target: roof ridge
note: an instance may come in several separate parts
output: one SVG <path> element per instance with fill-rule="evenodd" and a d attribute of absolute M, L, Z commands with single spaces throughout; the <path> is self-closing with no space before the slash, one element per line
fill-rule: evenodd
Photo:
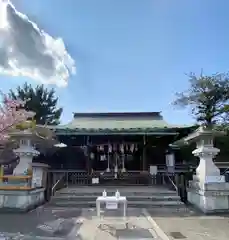
<path fill-rule="evenodd" d="M 95 118 L 108 117 L 106 118 L 113 117 L 130 117 L 134 118 L 143 117 L 151 117 L 164 118 L 161 116 L 161 112 L 83 112 L 85 113 L 81 112 L 83 113 L 74 113 L 74 118 L 85 118 L 83 117 Z"/>

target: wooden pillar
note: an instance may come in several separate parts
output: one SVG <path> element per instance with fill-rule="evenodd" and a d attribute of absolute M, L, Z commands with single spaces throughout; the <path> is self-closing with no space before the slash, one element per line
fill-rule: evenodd
<path fill-rule="evenodd" d="M 3 182 L 2 176 L 3 178 L 4 174 L 4 166 L 2 165 L 0 165 L 0 175 L 1 179 L 0 177 L 0 182 Z"/>
<path fill-rule="evenodd" d="M 87 158 L 86 162 L 87 161 L 86 165 L 87 167 L 87 171 L 89 175 L 91 172 L 91 165 L 90 152 L 89 145 L 90 139 L 89 141 L 89 136 L 86 136 L 86 142 L 87 154 Z"/>
<path fill-rule="evenodd" d="M 142 170 L 144 171 L 148 170 L 146 168 L 146 137 L 144 134 L 143 139 L 143 150 L 142 165 Z"/>

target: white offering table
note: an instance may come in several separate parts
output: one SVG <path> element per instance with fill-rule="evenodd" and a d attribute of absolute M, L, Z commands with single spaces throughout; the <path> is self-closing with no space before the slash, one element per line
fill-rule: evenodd
<path fill-rule="evenodd" d="M 122 196 L 118 197 L 112 196 L 102 197 L 104 196 L 99 196 L 98 198 L 97 196 L 96 203 L 97 217 L 101 217 L 100 216 L 101 203 L 105 203 L 106 205 L 106 209 L 118 209 L 118 205 L 119 203 L 123 204 L 123 217 L 126 217 L 127 203 L 127 201 L 126 197 Z"/>

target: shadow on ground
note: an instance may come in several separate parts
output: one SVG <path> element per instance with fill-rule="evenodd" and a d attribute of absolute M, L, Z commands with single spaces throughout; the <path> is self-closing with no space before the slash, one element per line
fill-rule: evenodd
<path fill-rule="evenodd" d="M 65 210 L 54 211 L 50 209 L 45 209 L 41 211 L 36 210 L 25 214 L 1 214 L 0 223 L 0 232 L 4 233 L 19 235 L 29 236 L 54 237 L 65 238 L 72 230 L 76 226 L 80 227 L 80 223 L 76 224 L 76 220 L 81 214 L 82 210 L 73 210 L 69 209 Z M 27 238 L 20 238 L 23 239 L 29 239 Z"/>

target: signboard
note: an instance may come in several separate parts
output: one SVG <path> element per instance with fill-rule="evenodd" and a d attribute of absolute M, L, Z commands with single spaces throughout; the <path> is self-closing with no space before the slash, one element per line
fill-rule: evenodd
<path fill-rule="evenodd" d="M 170 173 L 174 173 L 175 171 L 175 161 L 174 154 L 168 154 L 166 155 L 166 159 L 167 171 Z"/>
<path fill-rule="evenodd" d="M 106 209 L 117 209 L 118 207 L 118 205 L 116 201 L 107 201 L 106 204 Z"/>
<path fill-rule="evenodd" d="M 92 178 L 92 184 L 99 184 L 99 178 Z"/>
<path fill-rule="evenodd" d="M 175 166 L 175 161 L 174 154 L 167 154 L 166 157 L 166 163 L 167 167 L 171 167 Z"/>
<path fill-rule="evenodd" d="M 153 175 L 157 175 L 157 169 L 158 171 L 157 166 L 155 166 L 151 165 L 150 168 L 150 174 Z"/>

